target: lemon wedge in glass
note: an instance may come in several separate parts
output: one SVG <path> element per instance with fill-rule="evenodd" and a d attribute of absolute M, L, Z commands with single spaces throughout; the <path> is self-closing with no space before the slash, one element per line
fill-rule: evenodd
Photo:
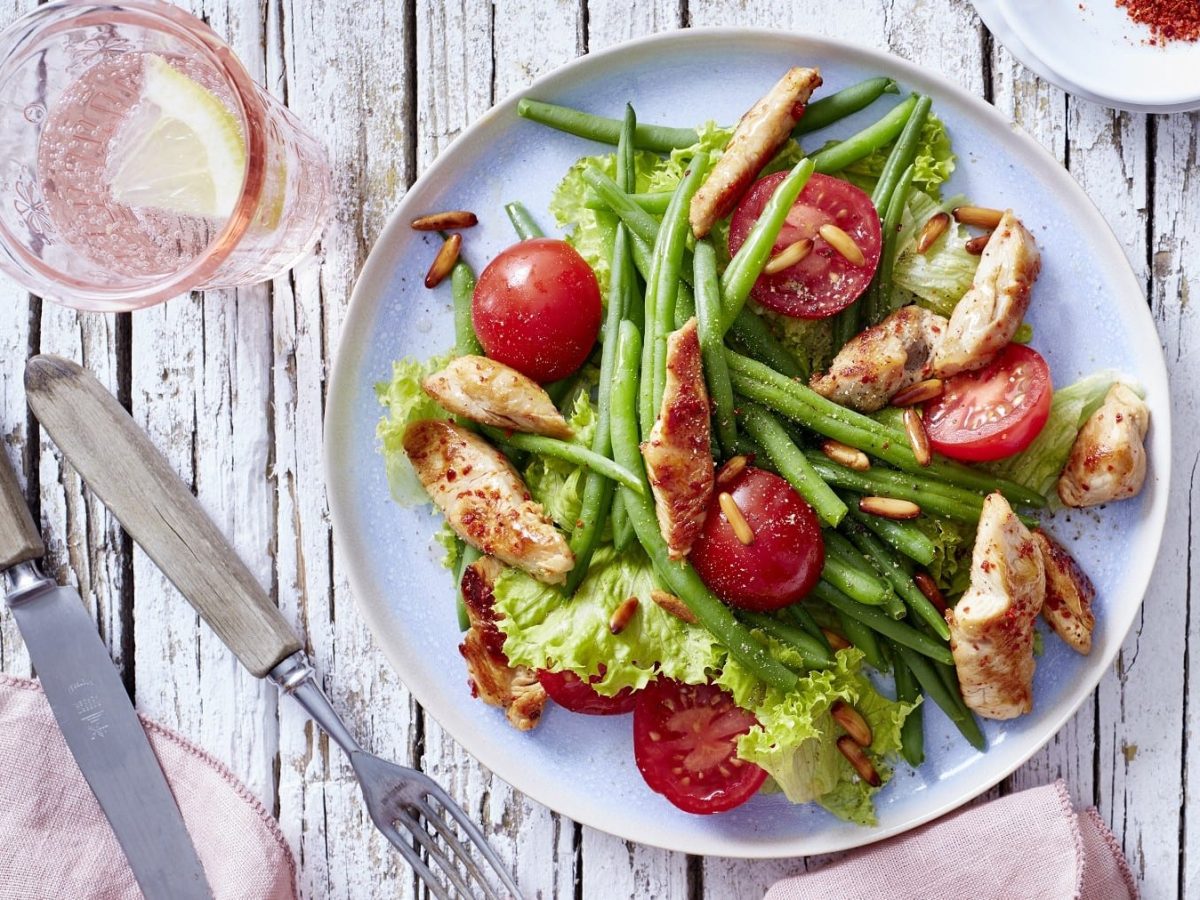
<path fill-rule="evenodd" d="M 110 154 L 110 189 L 115 200 L 128 206 L 150 208 L 172 213 L 221 220 L 230 217 L 241 194 L 246 162 L 246 144 L 239 116 L 212 92 L 159 56 L 148 53 L 144 58 L 142 91 L 137 111 L 123 127 Z"/>

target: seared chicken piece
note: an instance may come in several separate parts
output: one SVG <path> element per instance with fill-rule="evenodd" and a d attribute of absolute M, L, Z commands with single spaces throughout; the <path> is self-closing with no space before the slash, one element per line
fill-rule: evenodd
<path fill-rule="evenodd" d="M 1087 576 L 1064 548 L 1040 529 L 1034 529 L 1033 536 L 1044 566 L 1046 583 L 1046 592 L 1041 615 L 1065 643 L 1083 655 L 1090 654 L 1092 632 L 1095 625 L 1095 618 L 1091 610 L 1096 591 Z"/>
<path fill-rule="evenodd" d="M 421 482 L 452 528 L 466 543 L 549 584 L 563 583 L 575 560 L 564 537 L 544 514 L 542 506 L 531 499 L 523 481 L 502 454 L 478 436 L 448 421 L 425 420 L 412 423 L 404 434 L 404 449 Z"/>
<path fill-rule="evenodd" d="M 1144 441 L 1149 425 L 1149 408 L 1131 388 L 1119 383 L 1110 388 L 1102 404 L 1086 421 L 1076 438 L 1066 465 L 1057 483 L 1057 491 L 1063 503 L 1072 507 L 1088 507 L 1137 495 L 1143 487 L 1147 465 Z"/>
<path fill-rule="evenodd" d="M 573 432 L 546 392 L 536 382 L 512 368 L 487 357 L 470 355 L 455 358 L 444 368 L 426 378 L 422 386 L 426 393 L 451 413 L 488 425 L 514 431 L 540 434 L 561 439 L 569 439 Z"/>
<path fill-rule="evenodd" d="M 660 531 L 668 545 L 671 558 L 680 559 L 687 554 L 703 526 L 714 483 L 714 467 L 710 447 L 710 406 L 703 373 L 697 321 L 695 316 L 668 337 L 665 384 L 660 412 L 647 440 L 641 448 L 653 494 Z"/>
<path fill-rule="evenodd" d="M 978 369 L 990 362 L 1010 341 L 1021 323 L 1029 304 L 1031 288 L 1040 271 L 1040 257 L 1034 238 L 1009 209 L 1004 214 L 985 247 L 971 287 L 955 307 L 943 340 L 938 347 L 934 363 L 935 375 L 945 378 L 960 372 Z"/>
<path fill-rule="evenodd" d="M 537 679 L 535 671 L 523 666 L 511 666 L 503 650 L 504 636 L 497 626 L 494 605 L 494 580 L 504 568 L 492 557 L 483 557 L 464 570 L 461 588 L 470 623 L 459 649 L 466 661 L 472 694 L 488 704 L 502 708 L 511 724 L 519 730 L 527 731 L 538 725 L 548 695 Z"/>
<path fill-rule="evenodd" d="M 724 152 L 692 199 L 689 211 L 689 219 L 696 238 L 705 237 L 718 220 L 729 214 L 760 171 L 789 137 L 813 91 L 823 83 L 818 69 L 793 67 L 740 120 Z"/>
<path fill-rule="evenodd" d="M 932 376 L 933 353 L 944 335 L 947 323 L 944 318 L 919 306 L 911 305 L 895 311 L 879 324 L 867 329 L 847 342 L 834 358 L 827 373 L 814 375 L 810 383 L 814 390 L 840 404 L 865 412 L 873 412 L 885 406 L 892 396 L 904 388 Z"/>
<path fill-rule="evenodd" d="M 1035 665 L 1033 653 L 1034 622 L 1043 604 L 1046 583 L 1042 560 L 1032 536 L 1000 493 L 993 493 L 986 498 L 978 527 L 973 554 L 970 586 L 956 605 L 945 613 L 951 634 L 951 647 L 966 705 L 986 718 L 1009 719 L 1032 710 L 1032 681 Z"/>

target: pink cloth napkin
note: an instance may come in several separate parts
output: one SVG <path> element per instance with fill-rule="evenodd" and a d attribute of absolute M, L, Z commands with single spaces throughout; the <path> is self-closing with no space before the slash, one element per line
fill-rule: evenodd
<path fill-rule="evenodd" d="M 0 900 L 42 900 L 48 898 L 135 900 L 142 897 L 116 838 L 63 740 L 41 688 L 34 682 L 0 675 Z M 172 731 L 143 716 L 142 721 L 177 800 L 216 900 L 295 900 L 295 860 L 272 816 L 222 764 Z"/>
<path fill-rule="evenodd" d="M 914 831 L 855 852 L 823 868 L 778 882 L 768 892 L 765 900 L 892 900 L 917 897 L 927 900 L 977 900 L 981 898 L 1007 898 L 1031 900 L 1137 900 L 1135 881 L 1117 842 L 1093 807 L 1077 813 L 1062 780 L 1053 784 L 1031 789 L 951 814 Z"/>

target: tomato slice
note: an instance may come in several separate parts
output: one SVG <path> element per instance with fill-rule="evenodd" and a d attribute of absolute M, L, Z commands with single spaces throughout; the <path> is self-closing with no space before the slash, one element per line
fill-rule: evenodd
<path fill-rule="evenodd" d="M 754 534 L 754 540 L 748 546 L 739 540 L 722 511 L 716 496 L 711 502 L 704 526 L 689 555 L 690 560 L 705 584 L 727 603 L 744 609 L 771 611 L 799 601 L 810 591 L 819 578 L 824 562 L 824 547 L 818 520 L 810 505 L 781 477 L 750 466 L 733 482 L 724 486 L 740 509 Z"/>
<path fill-rule="evenodd" d="M 878 265 L 882 245 L 880 220 L 869 196 L 854 185 L 831 176 L 813 174 L 788 215 L 774 246 L 774 253 L 806 237 L 815 241 L 812 251 L 800 262 L 775 274 L 760 276 L 750 293 L 753 299 L 764 307 L 789 316 L 807 319 L 827 318 L 846 308 L 867 289 Z M 750 189 L 732 216 L 729 237 L 730 254 L 739 250 L 776 188 L 788 173 L 781 172 L 760 179 Z M 819 235 L 819 229 L 826 224 L 836 225 L 849 235 L 862 252 L 865 260 L 860 264 L 852 263 Z"/>
<path fill-rule="evenodd" d="M 612 696 L 605 696 L 598 693 L 577 675 L 569 670 L 558 672 L 539 670 L 536 677 L 549 695 L 556 703 L 573 712 L 590 715 L 616 715 L 631 712 L 637 701 L 637 692 L 627 687 Z M 602 676 L 597 675 L 588 680 L 594 683 Z"/>
<path fill-rule="evenodd" d="M 753 714 L 735 705 L 731 694 L 713 685 L 690 685 L 667 679 L 659 679 L 640 691 L 634 711 L 634 747 L 636 763 L 647 785 L 684 811 L 701 815 L 726 811 L 744 803 L 758 791 L 767 776 L 763 769 L 736 757 L 736 739 L 758 723 Z"/>
<path fill-rule="evenodd" d="M 1028 347 L 1012 342 L 985 368 L 956 375 L 947 380 L 943 394 L 924 407 L 924 420 L 932 448 L 949 457 L 966 461 L 991 461 L 1008 457 L 1026 448 L 1042 430 L 1049 416 L 1052 396 L 1052 384 L 1048 365 L 1040 354 Z"/>

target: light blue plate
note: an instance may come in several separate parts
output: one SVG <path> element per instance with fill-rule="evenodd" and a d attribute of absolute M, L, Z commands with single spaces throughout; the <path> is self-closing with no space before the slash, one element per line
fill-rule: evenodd
<path fill-rule="evenodd" d="M 768 31 L 702 30 L 664 34 L 580 59 L 533 85 L 528 95 L 615 116 L 632 100 L 642 121 L 690 126 L 708 119 L 730 124 L 792 64 L 820 66 L 828 92 L 880 73 L 894 76 L 906 90 L 928 92 L 951 134 L 960 162 L 950 187 L 982 205 L 1015 208 L 1042 246 L 1044 265 L 1030 312 L 1037 347 L 1048 359 L 1060 386 L 1100 367 L 1117 369 L 1144 385 L 1152 411 L 1150 479 L 1141 497 L 1097 513 L 1062 516 L 1049 527 L 1070 545 L 1099 590 L 1093 652 L 1081 658 L 1050 635 L 1037 669 L 1034 713 L 1009 723 L 987 723 L 988 753 L 975 753 L 932 704 L 925 712 L 927 761 L 917 773 L 902 765 L 878 798 L 879 827 L 862 828 L 842 822 L 814 806 L 792 806 L 780 796 L 760 796 L 734 812 L 705 818 L 682 813 L 645 787 L 633 763 L 630 719 L 583 717 L 552 707 L 536 731 L 518 734 L 497 710 L 470 699 L 459 653 L 451 581 L 429 539 L 438 525 L 428 506 L 406 510 L 391 502 L 374 434 L 379 414 L 371 386 L 388 378 L 393 358 L 441 353 L 453 340 L 449 285 L 428 292 L 421 283 L 436 242 L 407 228 L 413 216 L 442 209 L 473 209 L 482 222 L 465 234 L 465 255 L 477 270 L 514 239 L 502 204 L 518 198 L 548 227 L 550 194 L 558 178 L 577 157 L 601 150 L 597 145 L 523 121 L 515 115 L 516 96 L 498 105 L 456 141 L 405 196 L 375 247 L 356 286 L 337 356 L 326 421 L 326 469 L 337 546 L 364 616 L 395 669 L 423 707 L 490 770 L 526 794 L 575 820 L 639 842 L 692 853 L 760 857 L 822 853 L 860 845 L 903 831 L 958 806 L 998 782 L 1049 740 L 1094 688 L 1120 646 L 1145 592 L 1163 528 L 1169 479 L 1169 402 L 1165 365 L 1147 304 L 1114 236 L 1081 190 L 1049 155 L 982 101 L 897 58 L 837 42 Z M 893 97 L 811 139 L 812 145 L 855 131 L 899 98 Z"/>

